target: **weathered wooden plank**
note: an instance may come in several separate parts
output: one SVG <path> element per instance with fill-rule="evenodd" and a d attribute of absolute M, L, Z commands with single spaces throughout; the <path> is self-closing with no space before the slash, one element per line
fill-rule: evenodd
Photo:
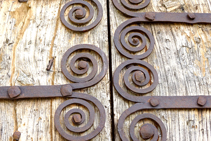
<path fill-rule="evenodd" d="M 210 29 L 211 28 L 209 24 L 204 25 L 198 24 L 194 25 L 182 24 L 152 24 L 148 23 L 140 25 L 152 32 L 155 39 L 155 47 L 152 53 L 148 58 L 143 59 L 153 66 L 157 70 L 159 78 L 159 83 L 154 91 L 145 96 L 165 96 L 210 95 L 210 90 L 209 86 L 211 82 L 210 67 L 210 47 L 209 43 L 211 38 Z M 167 140 L 172 141 L 191 141 L 195 140 L 206 141 L 210 140 L 210 110 L 199 110 L 193 109 L 191 110 L 143 110 L 145 111 L 135 113 L 128 118 L 125 123 L 125 131 L 129 138 L 129 126 L 131 122 L 138 114 L 147 113 L 152 113 L 162 120 L 167 130 Z M 198 0 L 194 1 L 186 0 L 152 0 L 147 8 L 141 10 L 144 12 L 187 12 L 210 13 L 210 1 L 204 0 Z M 123 15 L 113 6 L 112 1 L 110 1 L 110 13 L 112 53 L 112 73 L 123 62 L 128 59 L 119 54 L 113 43 L 114 32 L 119 25 L 130 18 Z M 115 132 L 115 140 L 120 140 L 117 127 L 118 119 L 123 112 L 134 104 L 121 97 L 113 87 L 113 93 Z M 136 136 L 139 136 L 138 130 L 143 123 L 143 121 L 136 124 Z M 144 120 L 145 124 L 149 120 Z"/>
<path fill-rule="evenodd" d="M 66 50 L 75 45 L 83 43 L 92 44 L 100 48 L 108 55 L 107 13 L 106 2 L 107 1 L 99 0 L 103 8 L 103 18 L 99 25 L 91 31 L 82 33 L 73 32 L 65 28 L 60 21 L 59 14 L 63 5 L 70 0 L 55 0 L 51 1 L 41 0 L 30 0 L 26 3 L 18 3 L 17 1 L 9 0 L 10 1 L 4 0 L 1 3 L 0 29 L 1 33 L 0 41 L 1 39 L 1 86 L 20 85 L 24 86 L 31 85 L 49 85 L 66 84 L 71 83 L 62 74 L 60 64 L 62 56 Z M 66 140 L 58 134 L 54 126 L 54 114 L 56 109 L 66 98 L 57 98 L 55 99 L 35 99 L 11 101 L 0 101 L 0 118 L 4 120 L 0 120 L 0 140 L 12 140 L 12 135 L 15 130 L 19 130 L 22 134 L 20 140 L 31 140 L 35 141 L 40 140 Z M 105 127 L 101 133 L 92 140 L 111 140 L 110 107 L 109 73 L 100 83 L 95 86 L 81 90 L 80 92 L 86 93 L 95 97 L 101 102 L 105 108 L 106 114 L 106 122 Z M 56 57 L 51 71 L 47 72 L 46 69 L 48 62 L 52 57 Z M 89 133 L 98 125 L 99 119 L 96 119 L 93 127 L 82 135 Z M 74 105 L 70 108 L 78 107 L 78 105 Z M 79 107 L 86 111 L 87 110 L 80 106 Z M 100 63 L 100 58 L 98 57 L 99 65 Z M 96 118 L 98 117 L 98 111 L 96 114 Z"/>

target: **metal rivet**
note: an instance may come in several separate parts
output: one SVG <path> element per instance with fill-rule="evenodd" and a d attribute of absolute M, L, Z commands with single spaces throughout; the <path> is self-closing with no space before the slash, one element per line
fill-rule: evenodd
<path fill-rule="evenodd" d="M 153 12 L 149 12 L 145 13 L 145 18 L 149 20 L 154 21 L 155 19 L 155 13 Z"/>
<path fill-rule="evenodd" d="M 77 19 L 81 19 L 85 17 L 85 14 L 83 10 L 81 9 L 77 9 L 75 12 L 75 16 Z"/>
<path fill-rule="evenodd" d="M 139 132 L 141 137 L 145 140 L 150 139 L 154 134 L 154 132 L 152 128 L 149 124 L 146 124 L 141 127 Z"/>
<path fill-rule="evenodd" d="M 88 65 L 86 61 L 79 61 L 78 66 L 79 69 L 83 69 L 87 68 Z"/>
<path fill-rule="evenodd" d="M 197 101 L 198 105 L 203 106 L 205 105 L 207 101 L 205 97 L 200 96 Z"/>
<path fill-rule="evenodd" d="M 18 141 L 20 139 L 21 133 L 22 132 L 17 131 L 15 133 L 14 131 L 13 138 L 14 140 Z"/>
<path fill-rule="evenodd" d="M 133 38 L 132 41 L 135 45 L 136 44 L 140 41 L 136 38 Z"/>
<path fill-rule="evenodd" d="M 144 72 L 138 71 L 137 71 L 134 73 L 136 81 L 142 82 L 141 83 L 145 81 L 145 79 L 146 79 L 144 74 L 142 73 Z"/>
<path fill-rule="evenodd" d="M 11 86 L 8 90 L 8 94 L 10 98 L 14 98 L 20 95 L 21 93 L 21 89 L 20 91 L 19 87 L 15 86 Z"/>
<path fill-rule="evenodd" d="M 62 86 L 60 91 L 63 96 L 71 96 L 72 94 L 72 89 L 71 85 L 66 85 Z"/>
<path fill-rule="evenodd" d="M 51 71 L 50 70 L 52 66 L 54 61 L 54 57 L 50 59 L 46 69 L 47 71 Z"/>
<path fill-rule="evenodd" d="M 189 19 L 194 20 L 195 18 L 195 14 L 193 13 L 188 13 L 188 15 Z"/>
<path fill-rule="evenodd" d="M 159 100 L 155 98 L 151 98 L 150 100 L 150 104 L 152 107 L 156 107 L 157 106 L 160 104 Z"/>
<path fill-rule="evenodd" d="M 72 118 L 73 122 L 76 124 L 80 124 L 82 120 L 81 115 L 79 114 L 74 114 Z"/>

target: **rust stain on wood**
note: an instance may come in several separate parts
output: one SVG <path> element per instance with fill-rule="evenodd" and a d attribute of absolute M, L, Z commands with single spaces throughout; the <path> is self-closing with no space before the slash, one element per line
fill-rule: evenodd
<path fill-rule="evenodd" d="M 16 20 L 16 24 L 15 24 L 16 26 L 20 24 L 19 23 L 23 22 L 23 24 L 20 29 L 19 34 L 18 32 L 17 38 L 15 42 L 12 50 L 13 54 L 12 53 L 13 58 L 12 56 L 11 70 L 10 85 L 14 85 L 13 84 L 12 82 L 15 71 L 15 63 L 16 53 L 16 49 L 26 30 L 30 23 L 30 19 L 32 18 L 32 11 L 28 3 L 24 4 L 21 4 L 23 5 L 19 8 L 18 8 L 14 11 L 10 13 L 11 17 L 15 18 Z M 23 16 L 23 14 L 25 15 L 27 16 Z M 23 12 L 20 12 L 21 11 Z"/>

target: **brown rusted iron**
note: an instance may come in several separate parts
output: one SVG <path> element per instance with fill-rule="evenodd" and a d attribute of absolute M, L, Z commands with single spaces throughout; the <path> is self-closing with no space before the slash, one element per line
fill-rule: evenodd
<path fill-rule="evenodd" d="M 139 26 L 139 23 L 143 21 L 151 21 L 151 22 L 159 20 L 157 13 L 147 13 L 143 16 L 144 20 L 140 18 L 134 18 L 127 21 L 121 24 L 116 30 L 114 36 L 114 43 L 118 51 L 124 56 L 130 59 L 124 62 L 117 67 L 113 75 L 113 83 L 116 90 L 121 96 L 130 101 L 139 102 L 130 108 L 123 112 L 119 119 L 118 124 L 118 130 L 121 140 L 126 141 L 131 140 L 127 138 L 126 133 L 123 126 L 126 118 L 128 118 L 132 114 L 138 111 L 146 109 L 189 109 L 194 108 L 198 109 L 205 108 L 211 108 L 211 96 L 151 96 L 142 96 L 142 95 L 150 92 L 155 89 L 158 83 L 158 75 L 155 69 L 151 65 L 144 61 L 140 60 L 148 57 L 151 53 L 154 47 L 154 39 L 151 33 L 147 30 Z M 151 114 L 143 114 L 136 116 L 132 121 L 129 130 L 130 138 L 134 141 L 138 141 L 138 138 L 136 137 L 135 130 L 136 124 L 140 121 L 144 119 L 149 119 L 156 123 L 156 126 L 151 124 L 145 124 L 140 127 L 139 133 L 142 139 L 146 140 L 151 139 L 151 141 L 157 141 L 159 136 L 158 135 L 158 128 L 160 128 L 161 134 L 161 141 L 167 141 L 167 136 L 166 129 L 162 121 L 157 117 Z M 195 22 L 197 18 L 196 14 L 189 14 L 185 17 Z M 140 54 L 139 52 L 146 48 L 146 37 L 150 42 L 147 49 L 144 53 Z M 123 75 L 123 81 L 120 81 L 120 79 Z M 132 78 L 132 83 L 128 81 Z M 133 0 L 132 3 L 136 3 Z"/>
<path fill-rule="evenodd" d="M 141 126 L 140 131 L 139 130 L 140 135 L 143 139 L 147 140 L 154 136 L 154 134 L 153 125 L 151 124 L 143 124 L 145 125 Z"/>
<path fill-rule="evenodd" d="M 154 47 L 154 43 L 155 43 L 153 35 L 146 29 L 138 25 L 140 22 L 138 18 L 134 18 L 129 20 L 128 20 L 120 25 L 116 30 L 114 36 L 114 42 L 115 46 L 120 53 L 124 56 L 131 59 L 143 59 L 149 56 L 151 53 Z M 135 54 L 145 49 L 146 49 L 147 43 L 147 38 L 149 41 L 149 43 L 147 51 L 141 54 Z M 128 38 L 126 35 L 129 34 Z M 125 38 L 127 37 L 127 42 Z M 131 54 L 132 52 L 133 54 Z M 134 26 L 131 26 L 132 25 Z"/>
<path fill-rule="evenodd" d="M 108 61 L 106 56 L 104 52 L 99 48 L 93 45 L 87 44 L 82 44 L 74 46 L 67 50 L 63 56 L 61 63 L 61 68 L 63 73 L 72 83 L 64 85 L 44 86 L 10 86 L 4 86 L 0 87 L 0 99 L 15 99 L 34 98 L 49 98 L 58 97 L 71 96 L 73 90 L 85 88 L 90 87 L 98 83 L 106 74 L 108 67 Z M 81 51 L 83 50 L 88 52 L 86 53 L 82 53 L 80 52 L 71 58 L 69 68 L 74 74 L 81 75 L 82 75 L 88 72 L 89 66 L 88 64 L 92 65 L 92 71 L 86 77 L 80 78 L 76 76 L 71 75 L 66 66 L 69 56 L 73 54 L 77 51 Z M 98 64 L 96 58 L 91 55 L 89 51 L 92 51 L 99 55 L 102 61 L 102 67 L 99 68 L 102 70 L 97 73 L 98 68 Z M 76 67 L 75 63 L 79 60 L 79 66 L 81 67 Z M 83 69 L 79 68 L 85 66 L 86 63 L 86 67 Z M 83 64 L 84 65 L 80 65 L 81 59 Z"/>
<path fill-rule="evenodd" d="M 128 2 L 125 0 L 112 0 L 113 3 L 116 8 L 124 14 L 131 17 L 139 17 L 139 21 L 142 22 L 169 22 L 188 23 L 192 23 L 190 24 L 197 23 L 211 23 L 211 14 L 209 13 L 173 13 L 155 12 L 145 12 L 147 13 L 140 12 L 140 10 L 148 6 L 150 2 L 150 0 L 129 0 L 129 2 Z"/>
<path fill-rule="evenodd" d="M 132 60 L 128 60 L 119 65 L 116 69 L 113 76 L 113 83 L 115 88 L 120 95 L 126 99 L 131 101 L 138 102 L 139 102 L 140 97 L 142 95 L 152 91 L 153 90 L 154 90 L 158 83 L 158 75 L 155 69 L 151 65 L 144 61 L 140 60 L 130 59 Z M 146 79 L 142 82 L 137 81 L 133 76 L 132 78 L 133 83 L 134 81 L 134 85 L 132 85 L 129 81 L 129 77 L 132 72 L 133 75 L 134 71 L 136 74 L 136 71 L 140 71 L 144 74 L 145 78 Z M 131 95 L 126 91 L 124 91 L 124 90 L 119 83 L 120 83 L 120 77 L 119 79 L 122 69 L 123 71 L 126 67 L 126 70 L 123 76 L 123 81 L 126 87 L 127 88 L 131 91 L 136 93 L 140 95 L 140 96 L 139 96 Z M 137 88 L 136 86 L 140 87 L 147 86 L 147 84 L 151 84 L 147 87 L 141 88 Z M 151 77 L 153 77 L 153 82 L 151 82 Z M 131 67 L 128 67 L 129 66 Z"/>
<path fill-rule="evenodd" d="M 63 24 L 69 29 L 73 31 L 84 32 L 82 31 L 87 31 L 93 28 L 98 25 L 102 18 L 103 14 L 103 10 L 101 5 L 98 0 L 92 0 L 92 4 L 93 2 L 95 6 L 96 6 L 98 11 L 97 10 L 97 15 L 95 20 L 91 23 L 88 23 L 93 19 L 94 15 L 94 9 L 91 5 L 91 4 L 85 1 L 81 0 L 72 0 L 64 5 L 60 13 L 60 19 Z M 81 6 L 76 6 L 72 7 L 72 8 L 69 12 L 68 17 L 70 22 L 68 22 L 65 18 L 65 12 L 69 6 L 70 7 L 74 5 L 79 5 Z M 86 14 L 89 13 L 89 14 L 87 17 Z M 82 26 L 76 26 L 78 25 L 84 25 Z M 85 10 L 88 9 L 88 12 Z"/>
<path fill-rule="evenodd" d="M 120 137 L 123 141 L 127 141 L 131 140 L 127 138 L 126 133 L 123 126 L 124 123 L 126 118 L 130 116 L 132 114 L 138 111 L 154 109 L 200 109 L 211 108 L 211 96 L 160 96 L 153 96 L 155 97 L 149 96 L 144 96 L 141 98 L 139 98 L 139 102 L 143 102 L 141 103 L 137 103 L 122 113 L 122 114 L 119 119 L 118 124 L 118 130 Z M 161 135 L 162 141 L 166 141 L 167 134 L 166 131 L 165 127 L 161 120 L 157 117 L 151 114 L 142 114 L 137 116 L 132 120 L 129 131 L 131 139 L 133 140 L 137 140 L 134 129 L 135 129 L 136 124 L 141 120 L 146 119 L 150 119 L 156 123 L 159 127 L 162 134 Z M 144 124 L 143 126 L 146 125 L 149 127 L 141 127 L 140 132 L 142 138 L 145 139 L 152 137 L 152 133 L 154 134 L 152 139 L 150 140 L 157 141 L 157 135 L 154 135 L 158 133 L 158 132 L 156 128 L 156 132 L 153 127 L 148 126 L 148 124 Z M 156 106 L 156 107 L 151 104 L 151 99 L 155 99 L 159 101 L 159 105 Z M 203 106 L 199 105 L 198 101 L 202 101 L 200 100 L 204 101 L 202 103 Z"/>
<path fill-rule="evenodd" d="M 52 66 L 54 61 L 54 57 L 49 60 L 49 64 L 47 66 L 46 70 L 49 71 L 50 71 L 50 70 Z"/>
<path fill-rule="evenodd" d="M 198 102 L 198 105 L 203 106 L 205 105 L 207 101 L 205 97 L 201 96 L 198 98 L 197 104 Z"/>
<path fill-rule="evenodd" d="M 10 98 L 14 98 L 20 95 L 21 93 L 21 91 L 19 87 L 15 86 L 11 86 L 8 90 L 8 94 Z"/>
<path fill-rule="evenodd" d="M 74 114 L 72 118 L 73 123 L 77 125 L 79 125 L 81 123 L 82 119 L 80 114 Z"/>
<path fill-rule="evenodd" d="M 105 110 L 103 106 L 100 102 L 100 101 L 93 97 L 89 95 L 80 93 L 73 92 L 73 94 L 69 97 L 72 98 L 62 103 L 57 109 L 55 113 L 54 120 L 55 126 L 57 130 L 65 139 L 70 140 L 82 141 L 83 140 L 89 140 L 93 138 L 100 133 L 103 128 L 104 128 L 105 122 Z M 68 120 L 70 116 L 70 115 L 74 114 L 73 116 L 73 120 L 72 120 L 74 124 L 80 125 L 84 122 L 85 118 L 85 114 L 82 110 L 78 109 L 70 109 L 65 115 L 64 121 L 66 129 L 64 129 L 60 122 L 60 116 L 63 109 L 68 106 L 74 104 L 78 104 L 83 106 L 87 108 L 89 113 L 89 119 L 85 125 L 81 127 L 75 127 L 70 124 Z M 77 133 L 82 133 L 86 131 L 91 128 L 94 122 L 95 116 L 95 111 L 92 105 L 93 104 L 94 105 L 96 106 L 99 112 L 99 124 L 93 131 L 88 134 L 79 136 L 76 136 L 69 134 L 65 131 L 68 129 L 70 131 Z M 91 105 L 89 102 L 93 103 Z"/>
<path fill-rule="evenodd" d="M 18 2 L 28 2 L 28 0 L 18 0 Z"/>
<path fill-rule="evenodd" d="M 44 86 L 6 86 L 0 87 L 0 99 L 14 99 L 37 98 L 43 98 L 64 97 L 68 97 L 72 99 L 66 101 L 60 105 L 56 111 L 54 119 L 55 125 L 58 131 L 65 139 L 70 140 L 78 140 L 76 141 L 85 140 L 89 140 L 93 138 L 104 128 L 105 122 L 105 111 L 103 105 L 95 98 L 87 94 L 77 93 L 73 91 L 77 89 L 86 88 L 92 86 L 98 83 L 105 75 L 108 68 L 108 62 L 105 54 L 102 50 L 97 47 L 93 45 L 85 44 L 81 44 L 72 47 L 65 53 L 62 59 L 61 64 L 62 72 L 72 83 L 64 85 Z M 85 114 L 82 110 L 78 109 L 72 109 L 65 114 L 64 122 L 67 129 L 73 132 L 77 133 L 81 133 L 86 131 L 91 128 L 94 122 L 95 116 L 95 111 L 92 105 L 96 106 L 100 114 L 100 119 L 99 126 L 92 132 L 86 135 L 77 137 L 75 136 L 69 135 L 63 127 L 60 122 L 60 113 L 67 105 L 77 104 L 82 105 L 88 109 L 89 113 L 89 120 L 85 126 L 80 127 L 76 127 L 72 126 L 69 122 L 69 117 L 73 115 L 72 122 L 76 125 L 81 125 L 85 120 Z M 90 54 L 91 51 L 96 53 L 101 58 L 102 62 L 102 67 L 98 67 L 98 64 L 96 58 Z M 80 78 L 73 76 L 73 72 L 78 75 L 82 75 L 88 73 L 86 77 Z M 69 64 L 69 69 L 67 69 L 67 64 L 70 54 L 72 57 Z M 92 65 L 92 71 L 88 72 L 89 68 L 89 64 Z M 13 138 L 17 138 L 19 134 L 15 133 Z M 79 52 L 75 53 L 77 51 L 82 51 L 83 49 L 83 53 Z M 68 70 L 72 71 L 72 76 Z M 78 66 L 76 67 L 77 62 L 78 62 Z M 50 65 L 52 61 L 50 61 L 49 64 Z"/>
<path fill-rule="evenodd" d="M 13 139 L 16 141 L 19 141 L 21 134 L 21 132 L 17 131 L 15 131 L 13 135 Z"/>

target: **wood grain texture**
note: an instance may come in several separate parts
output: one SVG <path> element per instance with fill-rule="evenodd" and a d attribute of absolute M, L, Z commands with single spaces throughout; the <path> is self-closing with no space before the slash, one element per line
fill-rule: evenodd
<path fill-rule="evenodd" d="M 211 50 L 210 46 L 211 32 L 211 26 L 208 24 L 198 24 L 194 25 L 182 24 L 159 24 L 141 23 L 141 25 L 152 33 L 155 39 L 155 46 L 151 55 L 144 60 L 153 66 L 157 70 L 159 78 L 159 83 L 154 91 L 145 95 L 160 96 L 180 96 L 203 95 L 210 95 L 211 89 L 210 90 L 211 78 L 211 56 L 210 58 Z M 211 140 L 211 122 L 210 124 L 211 116 L 211 110 L 206 109 L 202 110 L 193 109 L 191 110 L 146 110 L 138 112 L 130 116 L 125 122 L 124 129 L 129 138 L 129 126 L 134 117 L 143 113 L 152 113 L 162 120 L 167 130 L 167 141 L 207 141 Z M 211 12 L 210 5 L 211 1 L 207 0 L 151 0 L 150 5 L 141 11 L 146 12 L 188 12 L 209 13 Z M 113 43 L 113 38 L 116 28 L 122 23 L 130 18 L 123 15 L 113 5 L 111 0 L 110 1 L 110 20 L 112 52 L 112 73 L 123 62 L 128 59 L 119 54 Z M 113 93 L 115 133 L 115 140 L 118 141 L 120 140 L 117 127 L 118 119 L 123 112 L 134 104 L 121 97 L 113 87 Z M 136 126 L 136 136 L 138 136 L 138 130 L 142 124 L 151 121 L 145 120 L 140 122 Z"/>
<path fill-rule="evenodd" d="M 61 9 L 69 0 L 30 0 L 26 3 L 20 3 L 15 0 L 2 0 L 0 3 L 1 7 L 0 12 L 0 76 L 0 85 L 3 86 L 19 85 L 23 86 L 34 85 L 48 85 L 67 84 L 71 82 L 65 78 L 61 71 L 61 59 L 66 50 L 75 45 L 83 43 L 92 44 L 103 50 L 108 58 L 108 42 L 107 19 L 107 14 L 106 1 L 102 0 L 99 0 L 103 8 L 103 18 L 99 25 L 89 32 L 79 33 L 68 30 L 60 21 L 59 15 Z M 14 131 L 18 130 L 22 133 L 20 141 L 33 141 L 44 140 L 53 141 L 61 141 L 65 139 L 59 135 L 54 126 L 54 115 L 55 111 L 60 104 L 67 99 L 63 98 L 55 98 L 51 99 L 32 99 L 12 101 L 0 100 L 0 140 L 8 141 L 12 141 L 12 135 Z M 101 82 L 92 87 L 80 90 L 80 92 L 89 94 L 97 98 L 104 106 L 106 113 L 106 122 L 105 127 L 99 135 L 92 140 L 100 141 L 111 140 L 110 104 L 109 74 L 107 74 Z M 47 72 L 46 69 L 48 62 L 52 57 L 56 57 L 51 71 Z M 82 135 L 89 133 L 97 126 L 99 121 L 97 111 L 96 115 L 96 119 L 92 128 Z M 93 54 L 98 60 L 100 65 L 100 58 L 94 54 Z M 74 105 L 70 108 L 78 107 L 79 105 Z M 79 107 L 85 110 L 87 110 L 80 106 Z"/>

